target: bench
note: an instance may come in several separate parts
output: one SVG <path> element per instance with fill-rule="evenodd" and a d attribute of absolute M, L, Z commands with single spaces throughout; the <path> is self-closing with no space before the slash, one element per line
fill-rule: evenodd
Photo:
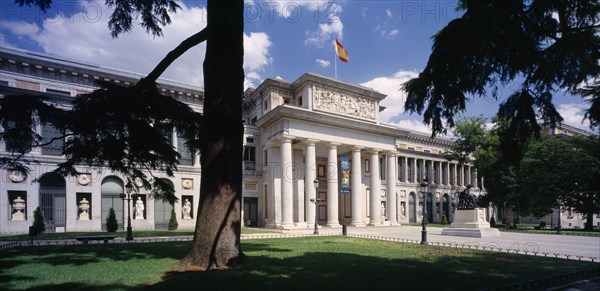
<path fill-rule="evenodd" d="M 84 244 L 88 244 L 89 241 L 93 241 L 94 240 L 99 241 L 101 240 L 105 242 L 103 243 L 108 243 L 109 240 L 112 240 L 118 236 L 115 235 L 91 235 L 87 236 L 80 236 L 76 237 L 77 242 L 78 241 L 82 241 Z"/>

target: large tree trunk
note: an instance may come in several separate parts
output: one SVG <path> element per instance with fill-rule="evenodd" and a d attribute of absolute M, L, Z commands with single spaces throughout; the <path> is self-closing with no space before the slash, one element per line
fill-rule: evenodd
<path fill-rule="evenodd" d="M 201 148 L 201 156 L 202 176 L 199 206 L 193 244 L 189 252 L 181 261 L 181 266 L 197 268 L 204 270 L 221 268 L 243 262 L 245 258 L 240 246 L 242 182 L 242 144 L 243 126 L 242 122 L 243 70 L 243 0 L 208 0 L 207 11 L 207 23 L 208 35 L 206 53 L 204 64 L 205 94 L 204 110 L 206 133 Z"/>
<path fill-rule="evenodd" d="M 593 222 L 594 214 L 596 214 L 592 211 L 590 211 L 584 214 L 586 214 L 586 221 L 584 226 L 584 230 L 588 231 L 592 231 L 593 229 Z"/>

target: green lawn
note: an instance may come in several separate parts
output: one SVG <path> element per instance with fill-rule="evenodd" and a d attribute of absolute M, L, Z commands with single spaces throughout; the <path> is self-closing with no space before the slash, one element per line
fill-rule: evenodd
<path fill-rule="evenodd" d="M 468 290 L 496 286 L 574 271 L 599 267 L 596 263 L 499 253 L 419 245 L 343 237 L 310 237 L 300 238 L 243 240 L 242 245 L 251 262 L 238 268 L 207 272 L 177 272 L 174 267 L 190 246 L 190 242 L 131 244 L 106 244 L 21 248 L 0 252 L 0 290 L 45 290 L 49 289 L 72 290 L 135 290 L 139 289 L 174 290 L 242 290 L 246 289 L 271 290 L 396 290 L 400 289 L 445 290 Z"/>

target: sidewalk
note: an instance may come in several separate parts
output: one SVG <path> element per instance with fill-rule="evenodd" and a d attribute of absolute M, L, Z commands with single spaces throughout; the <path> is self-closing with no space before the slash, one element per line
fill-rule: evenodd
<path fill-rule="evenodd" d="M 483 238 L 476 238 L 440 235 L 443 228 L 435 227 L 428 227 L 427 232 L 427 239 L 429 244 L 434 245 L 482 249 L 531 255 L 600 262 L 600 237 L 587 237 L 560 235 L 530 234 L 509 232 L 502 232 L 499 237 Z M 421 243 L 421 227 L 409 226 L 382 226 L 380 227 L 347 227 L 347 236 L 364 238 L 390 240 L 411 243 Z M 281 230 L 270 233 L 242 234 L 241 239 L 288 238 L 314 235 L 311 228 L 292 230 Z M 191 236 L 148 237 L 137 238 L 129 242 L 123 237 L 116 238 L 112 243 L 139 243 L 185 241 L 193 240 Z M 74 239 L 49 241 L 34 240 L 34 246 L 82 244 Z M 342 228 L 335 228 L 319 227 L 319 236 L 342 235 Z M 29 246 L 29 240 L 19 242 L 0 242 L 0 250 L 11 248 L 20 245 Z"/>

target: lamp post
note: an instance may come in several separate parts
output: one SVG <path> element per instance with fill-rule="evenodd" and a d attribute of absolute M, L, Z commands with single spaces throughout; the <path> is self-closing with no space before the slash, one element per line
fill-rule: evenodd
<path fill-rule="evenodd" d="M 562 204 L 561 197 L 559 197 L 557 202 L 558 210 L 558 217 L 556 233 L 557 235 L 561 235 L 562 233 L 561 219 L 562 209 Z"/>
<path fill-rule="evenodd" d="M 130 209 L 130 205 L 132 188 L 133 188 L 129 180 L 125 186 L 125 188 L 126 194 L 121 192 L 120 197 L 123 201 L 127 201 L 127 206 L 128 216 L 127 220 L 128 225 L 127 226 L 127 230 L 126 241 L 130 241 L 133 240 L 132 230 L 131 226 Z"/>
<path fill-rule="evenodd" d="M 422 232 L 422 237 L 421 244 L 425 245 L 428 244 L 427 239 L 427 228 L 426 230 L 427 222 L 427 198 L 428 186 L 428 182 L 426 178 L 423 178 L 420 184 L 419 185 L 419 190 L 423 199 L 423 205 Z"/>
<path fill-rule="evenodd" d="M 310 201 L 315 204 L 315 213 L 314 230 L 313 234 L 317 235 L 319 234 L 318 227 L 318 204 L 320 201 L 320 199 L 319 198 L 310 198 Z M 315 193 L 315 197 L 317 196 L 317 190 L 319 186 L 319 181 L 320 180 L 316 179 L 312 182 L 314 183 Z"/>

